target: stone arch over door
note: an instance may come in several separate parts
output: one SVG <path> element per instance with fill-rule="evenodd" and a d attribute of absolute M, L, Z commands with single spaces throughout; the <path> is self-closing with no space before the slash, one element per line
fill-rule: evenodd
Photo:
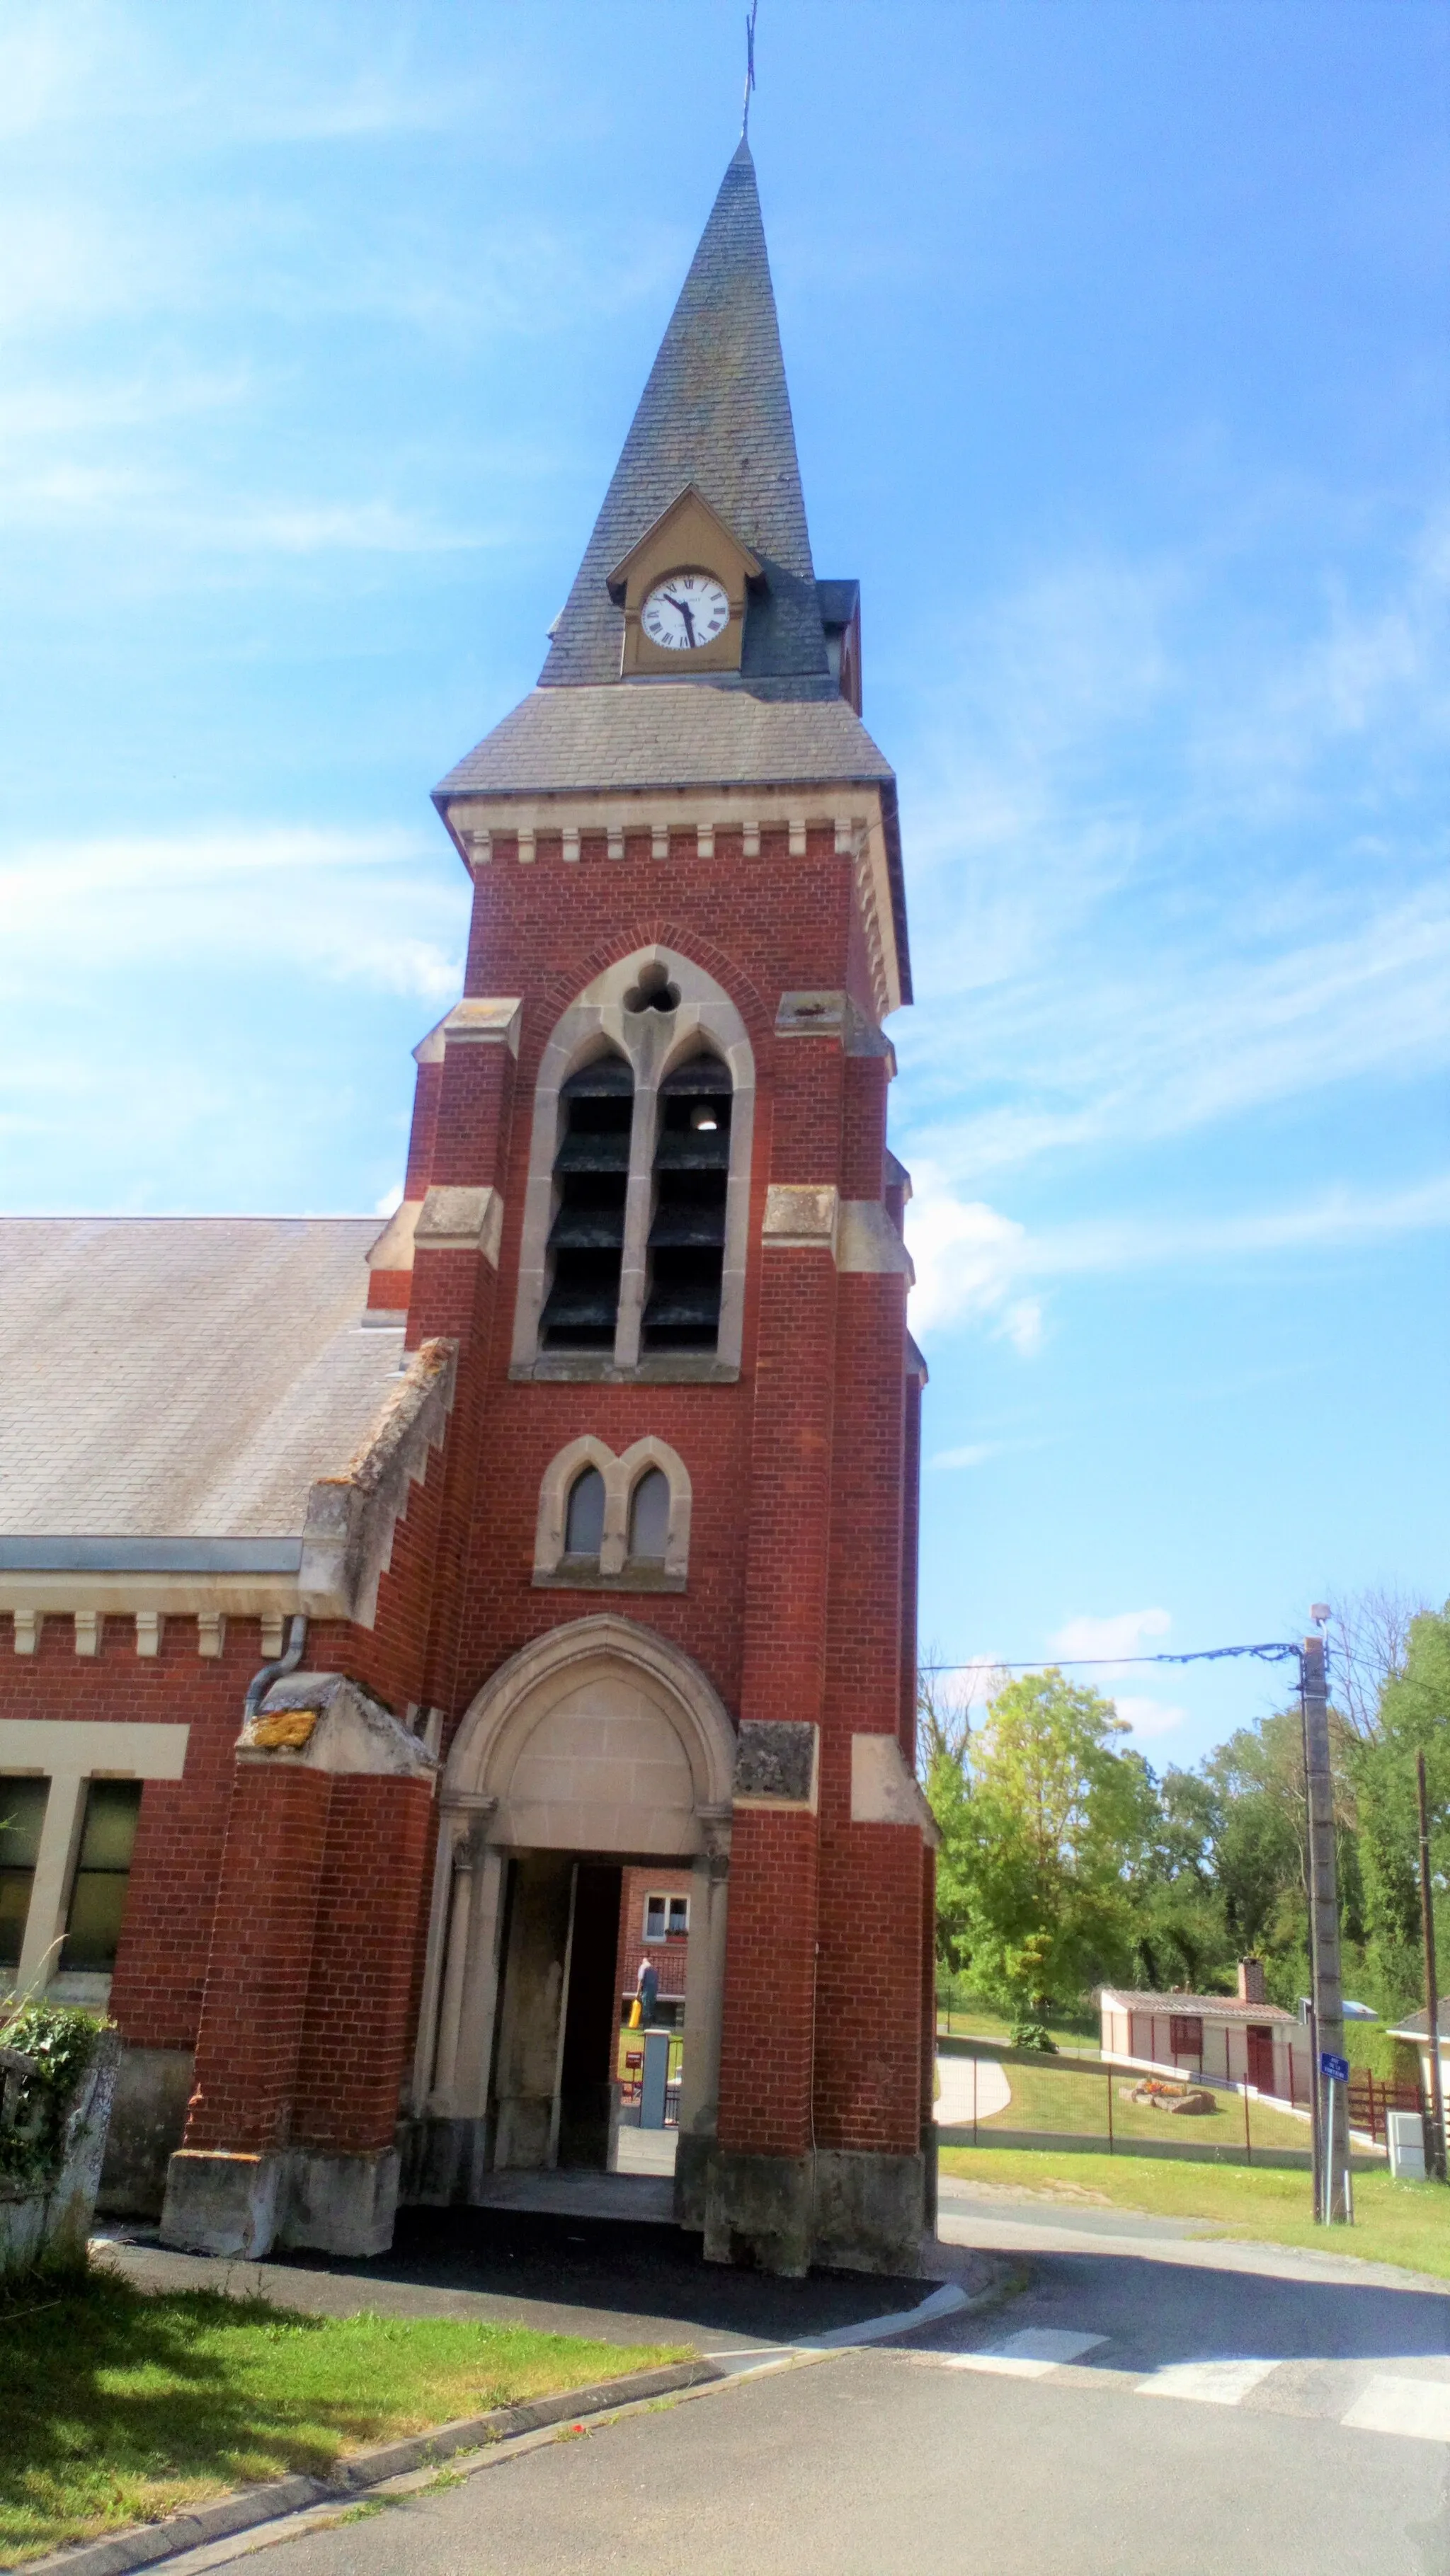
<path fill-rule="evenodd" d="M 730 1813 L 736 1734 L 723 1702 L 697 1663 L 637 1620 L 601 1613 L 552 1630 L 517 1653 L 475 1696 L 454 1739 L 445 1770 L 433 1915 L 415 2089 L 418 2113 L 455 2133 L 447 2153 L 451 2187 L 425 2196 L 457 2197 L 465 2166 L 479 2172 L 495 2161 L 550 2161 L 550 2151 L 515 2156 L 505 2118 L 494 2128 L 495 2048 L 506 2058 L 511 2045 L 503 1895 L 509 1859 L 531 1870 L 545 1854 L 688 1860 L 696 1880 L 688 1967 L 686 2076 L 681 2128 L 713 2133 L 717 2089 Z M 561 1994 L 549 1989 L 539 2009 L 556 2015 Z"/>
<path fill-rule="evenodd" d="M 723 1703 L 694 1659 L 639 1622 L 603 1613 L 552 1630 L 520 1651 L 479 1692 L 466 1714 L 448 1757 L 443 1790 L 445 1810 L 457 1799 L 489 1812 L 488 1839 L 502 1846 L 691 1857 L 704 1848 L 702 1810 L 729 1814 L 736 1735 Z"/>

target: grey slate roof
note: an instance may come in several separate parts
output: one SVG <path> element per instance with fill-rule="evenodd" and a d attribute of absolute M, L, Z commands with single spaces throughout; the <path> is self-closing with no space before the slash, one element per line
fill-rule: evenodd
<path fill-rule="evenodd" d="M 300 1534 L 312 1480 L 344 1466 L 378 1410 L 402 1361 L 402 1328 L 359 1326 L 368 1288 L 365 1255 L 381 1229 L 378 1218 L 95 1218 L 0 1220 L 0 1535 L 103 1534 L 120 1538 Z"/>
<path fill-rule="evenodd" d="M 635 788 L 868 781 L 887 785 L 894 773 L 860 721 L 839 695 L 808 703 L 768 699 L 696 679 L 570 689 L 538 688 L 459 763 L 434 793 L 440 803 L 460 793 L 540 793 Z"/>
<path fill-rule="evenodd" d="M 828 693 L 830 681 L 774 299 L 752 159 L 743 139 L 725 175 L 636 413 L 540 678 L 548 688 L 618 680 L 623 617 L 605 587 L 607 576 L 691 481 L 762 565 L 766 589 L 751 596 L 743 642 L 742 677 L 799 695 Z"/>

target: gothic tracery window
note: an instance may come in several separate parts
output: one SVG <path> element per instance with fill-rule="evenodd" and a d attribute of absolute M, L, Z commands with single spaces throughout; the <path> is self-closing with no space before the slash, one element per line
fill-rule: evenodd
<path fill-rule="evenodd" d="M 543 1048 L 536 1085 L 510 1366 L 512 1375 L 585 1381 L 636 1376 L 648 1382 L 733 1380 L 739 1373 L 743 1329 L 755 1075 L 749 1038 L 736 1005 L 702 968 L 675 951 L 653 948 L 620 960 L 594 980 L 559 1017 Z"/>

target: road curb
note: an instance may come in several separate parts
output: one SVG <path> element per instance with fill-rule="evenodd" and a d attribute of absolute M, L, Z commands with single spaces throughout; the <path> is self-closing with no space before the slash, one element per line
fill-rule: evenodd
<path fill-rule="evenodd" d="M 335 2505 L 393 2479 L 470 2451 L 624 2405 L 682 2392 L 723 2379 L 727 2375 L 713 2362 L 696 2359 L 497 2409 L 348 2456 L 325 2479 L 296 2474 L 235 2491 L 155 2524 L 138 2526 L 27 2562 L 26 2576 L 128 2576 L 128 2571 L 152 2567 L 195 2549 L 320 2505 Z"/>

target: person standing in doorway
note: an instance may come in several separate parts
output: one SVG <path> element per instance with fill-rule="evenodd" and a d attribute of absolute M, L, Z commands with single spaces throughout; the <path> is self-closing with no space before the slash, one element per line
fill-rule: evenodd
<path fill-rule="evenodd" d="M 658 1994 L 658 1973 L 647 1954 L 641 1960 L 637 1977 L 635 2010 L 631 2017 L 635 2027 L 652 2025 L 655 2016 Z"/>

